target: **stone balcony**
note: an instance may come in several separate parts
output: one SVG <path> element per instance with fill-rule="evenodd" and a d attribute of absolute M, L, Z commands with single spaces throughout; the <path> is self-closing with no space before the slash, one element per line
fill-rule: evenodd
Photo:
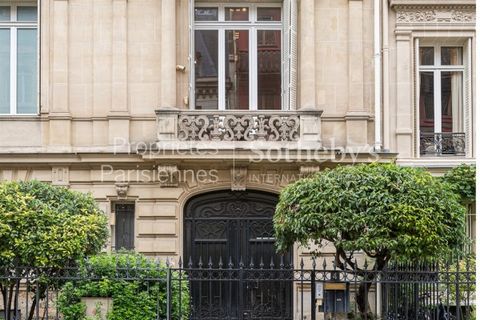
<path fill-rule="evenodd" d="M 162 150 L 209 149 L 225 150 L 240 149 L 252 150 L 256 149 L 267 150 L 273 149 L 318 150 L 322 149 L 321 138 L 321 119 L 322 111 L 314 109 L 304 109 L 293 111 L 245 111 L 231 110 L 221 111 L 217 110 L 201 111 L 182 110 L 174 108 L 156 110 L 157 118 L 157 147 Z"/>

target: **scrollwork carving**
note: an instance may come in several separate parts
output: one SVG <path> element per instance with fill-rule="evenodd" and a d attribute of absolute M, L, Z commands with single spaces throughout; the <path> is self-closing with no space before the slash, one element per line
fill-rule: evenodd
<path fill-rule="evenodd" d="M 473 7 L 455 6 L 401 6 L 396 8 L 396 20 L 398 24 L 426 24 L 449 23 L 475 23 L 475 11 Z"/>
<path fill-rule="evenodd" d="M 299 138 L 300 118 L 298 115 L 286 114 L 246 114 L 228 113 L 224 115 L 214 114 L 209 115 L 205 114 L 193 115 L 195 114 L 185 114 L 179 115 L 178 124 L 178 139 L 181 141 L 297 141 Z"/>

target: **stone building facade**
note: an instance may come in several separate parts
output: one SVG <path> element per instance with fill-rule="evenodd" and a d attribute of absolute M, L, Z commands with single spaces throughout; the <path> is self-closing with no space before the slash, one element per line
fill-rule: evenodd
<path fill-rule="evenodd" d="M 0 180 L 36 179 L 93 194 L 110 219 L 111 238 L 108 251 L 123 247 L 150 255 L 177 257 L 191 254 L 193 240 L 187 237 L 187 208 L 192 200 L 217 193 L 218 199 L 209 201 L 214 209 L 229 194 L 246 196 L 248 203 L 255 203 L 256 194 L 276 194 L 287 184 L 310 173 L 340 164 L 379 161 L 395 161 L 402 165 L 427 167 L 437 174 L 456 165 L 474 162 L 475 102 L 475 0 L 282 0 L 261 1 L 127 0 L 0 0 Z M 211 228 L 203 235 L 210 241 L 218 240 Z M 236 206 L 222 214 L 241 213 Z M 267 232 L 255 238 L 269 242 Z"/>

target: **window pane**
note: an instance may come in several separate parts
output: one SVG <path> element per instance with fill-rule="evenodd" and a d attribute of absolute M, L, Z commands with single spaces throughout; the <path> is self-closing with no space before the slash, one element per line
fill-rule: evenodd
<path fill-rule="evenodd" d="M 195 32 L 195 109 L 218 109 L 218 31 L 214 30 L 199 30 Z"/>
<path fill-rule="evenodd" d="M 258 7 L 257 10 L 257 20 L 260 21 L 281 21 L 281 9 L 280 7 L 276 8 Z"/>
<path fill-rule="evenodd" d="M 441 50 L 441 64 L 444 65 L 460 65 L 463 63 L 462 60 L 462 48 L 460 47 L 442 47 Z"/>
<path fill-rule="evenodd" d="M 249 34 L 247 30 L 236 31 L 234 30 L 228 30 L 226 33 L 226 39 L 225 48 L 226 52 L 225 56 L 226 60 L 225 80 L 226 94 L 226 109 L 249 109 Z"/>
<path fill-rule="evenodd" d="M 10 21 L 10 10 L 11 10 L 9 6 L 0 6 L 0 21 Z"/>
<path fill-rule="evenodd" d="M 17 106 L 17 113 L 22 114 L 33 114 L 37 112 L 37 33 L 36 29 L 19 29 L 17 35 Z"/>
<path fill-rule="evenodd" d="M 195 17 L 195 21 L 218 21 L 218 8 L 213 8 L 207 7 L 203 8 L 201 7 L 197 7 L 199 8 L 195 8 L 195 14 L 194 12 Z"/>
<path fill-rule="evenodd" d="M 225 8 L 225 21 L 249 21 L 249 8 L 245 7 L 234 7 L 236 8 L 231 7 L 227 8 Z"/>
<path fill-rule="evenodd" d="M 10 29 L 0 29 L 0 113 L 10 113 Z"/>
<path fill-rule="evenodd" d="M 281 68 L 282 64 L 281 57 L 281 30 L 271 30 L 267 31 L 261 30 L 258 33 L 258 109 L 263 110 L 268 109 L 281 110 Z"/>
<path fill-rule="evenodd" d="M 420 72 L 420 99 L 419 103 L 420 121 L 420 132 L 434 132 L 434 79 L 433 72 Z"/>
<path fill-rule="evenodd" d="M 434 48 L 432 47 L 420 47 L 420 64 L 423 65 L 434 65 Z"/>
<path fill-rule="evenodd" d="M 462 72 L 442 72 L 441 76 L 442 108 L 442 132 L 463 132 L 463 113 L 462 76 Z"/>
<path fill-rule="evenodd" d="M 37 21 L 37 8 L 32 6 L 18 6 L 17 9 L 17 21 L 29 21 L 27 22 L 33 21 Z"/>

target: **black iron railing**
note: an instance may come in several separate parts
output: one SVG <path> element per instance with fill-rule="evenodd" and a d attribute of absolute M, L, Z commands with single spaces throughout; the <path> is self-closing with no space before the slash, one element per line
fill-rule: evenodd
<path fill-rule="evenodd" d="M 465 133 L 429 133 L 422 132 L 420 135 L 420 155 L 442 156 L 446 155 L 447 156 L 452 155 L 461 156 L 465 156 L 466 152 Z"/>
<path fill-rule="evenodd" d="M 146 270 L 140 265 L 117 269 L 112 274 L 100 276 L 93 270 L 87 272 L 72 268 L 54 271 L 55 276 L 38 276 L 50 271 L 28 268 L 4 268 L 0 275 L 2 296 L 0 302 L 0 318 L 12 319 L 71 319 L 62 314 L 59 301 L 66 293 L 77 292 L 79 288 L 89 288 L 101 282 L 123 285 L 134 283 L 139 297 L 144 296 L 157 301 L 148 309 L 149 315 L 145 313 L 135 319 L 155 320 L 164 319 L 322 319 L 383 319 L 387 320 L 433 319 L 437 320 L 458 319 L 474 319 L 475 266 L 468 260 L 459 260 L 449 263 L 439 263 L 424 265 L 392 265 L 381 271 L 373 271 L 367 262 L 356 265 L 353 270 L 342 270 L 326 260 L 301 259 L 296 269 L 293 265 L 275 264 L 271 261 L 251 261 L 247 263 L 210 259 L 205 262 L 200 261 L 183 265 L 181 261 L 174 265 L 172 261 L 158 262 L 156 270 Z M 104 301 L 113 298 L 99 290 L 95 297 L 85 297 L 76 302 L 85 304 L 86 313 L 93 308 L 105 310 L 103 315 L 99 312 L 90 314 L 91 318 L 80 318 L 76 319 L 107 319 L 105 314 L 116 308 L 117 296 L 109 304 Z M 13 297 L 7 295 L 11 286 L 20 288 Z M 359 307 L 359 295 L 366 298 L 367 304 Z M 10 304 L 10 315 L 5 314 L 5 304 Z M 105 304 L 103 309 L 98 307 L 101 303 Z"/>

